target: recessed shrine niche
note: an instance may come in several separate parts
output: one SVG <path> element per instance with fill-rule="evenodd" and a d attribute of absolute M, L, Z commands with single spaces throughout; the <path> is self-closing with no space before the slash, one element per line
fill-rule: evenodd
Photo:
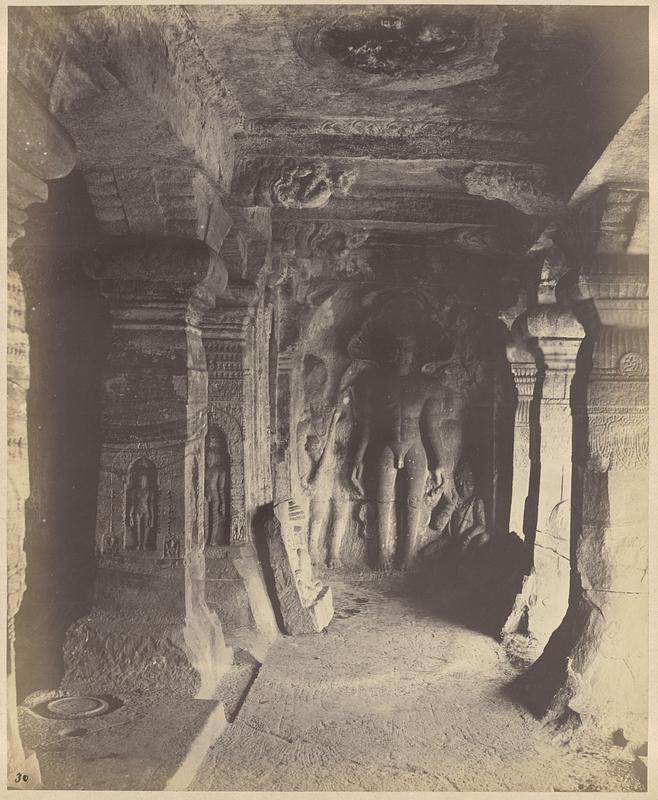
<path fill-rule="evenodd" d="M 176 465 L 174 461 L 145 447 L 135 447 L 105 453 L 107 462 L 102 474 L 107 478 L 101 485 L 96 537 L 98 550 L 103 558 L 103 563 L 118 563 L 130 559 L 150 558 L 155 559 L 169 558 L 178 559 L 184 554 L 184 544 L 176 532 L 181 504 L 176 502 L 174 487 Z"/>
<path fill-rule="evenodd" d="M 496 441 L 496 421 L 500 413 L 500 388 L 505 380 L 504 342 L 494 307 L 497 292 L 490 291 L 489 301 L 469 290 L 469 269 L 460 276 L 443 268 L 437 271 L 435 255 L 423 253 L 402 273 L 404 257 L 383 247 L 371 261 L 367 280 L 316 281 L 305 288 L 302 314 L 299 287 L 289 292 L 290 324 L 282 328 L 295 355 L 291 389 L 291 441 L 296 449 L 290 467 L 292 496 L 305 513 L 309 549 L 313 563 L 343 568 L 412 569 L 431 557 L 441 533 L 448 528 L 454 536 L 471 527 L 485 540 L 496 528 L 496 483 L 505 468 Z"/>

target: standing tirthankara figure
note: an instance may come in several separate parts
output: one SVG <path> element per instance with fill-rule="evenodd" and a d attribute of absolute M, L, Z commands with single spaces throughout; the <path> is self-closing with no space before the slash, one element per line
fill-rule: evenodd
<path fill-rule="evenodd" d="M 221 441 L 214 430 L 208 434 L 208 444 L 206 450 L 205 478 L 204 493 L 206 508 L 206 533 L 205 540 L 207 545 L 218 545 L 222 543 L 222 524 L 226 519 L 227 502 L 228 470 L 227 458 Z"/>
<path fill-rule="evenodd" d="M 463 401 L 458 388 L 421 372 L 422 360 L 418 357 L 421 326 L 403 315 L 388 317 L 384 310 L 379 317 L 366 324 L 358 336 L 359 347 L 369 338 L 376 365 L 356 377 L 353 388 L 358 429 L 352 476 L 353 483 L 361 494 L 371 493 L 376 505 L 377 567 L 385 571 L 393 567 L 396 549 L 396 481 L 400 471 L 406 480 L 405 500 L 401 536 L 403 547 L 402 568 L 413 567 L 427 515 L 426 498 L 428 479 L 435 486 L 450 492 L 454 467 L 460 454 Z"/>
<path fill-rule="evenodd" d="M 136 549 L 142 551 L 147 548 L 149 535 L 154 523 L 154 492 L 149 483 L 147 474 L 141 473 L 138 478 L 137 486 L 133 487 L 129 511 L 129 523 L 136 535 Z"/>
<path fill-rule="evenodd" d="M 309 495 L 308 547 L 313 564 L 325 561 L 325 546 L 329 548 L 328 566 L 339 567 L 341 546 L 349 523 L 350 500 L 352 493 L 347 478 L 346 455 L 352 427 L 348 396 L 344 395 L 336 408 L 324 399 L 324 389 L 327 379 L 327 371 L 324 362 L 315 356 L 306 356 L 304 367 L 304 392 L 306 404 L 304 414 L 297 428 L 299 476 L 302 487 Z"/>

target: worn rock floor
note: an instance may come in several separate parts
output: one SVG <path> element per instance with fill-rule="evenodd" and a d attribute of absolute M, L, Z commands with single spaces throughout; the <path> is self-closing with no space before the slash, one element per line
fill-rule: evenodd
<path fill-rule="evenodd" d="M 273 645 L 237 717 L 211 748 L 190 789 L 273 791 L 295 790 L 476 791 L 644 791 L 632 765 L 616 756 L 614 748 L 607 752 L 562 746 L 530 713 L 507 696 L 505 688 L 517 673 L 494 638 L 463 625 L 440 604 L 408 590 L 411 574 L 379 577 L 332 576 L 336 616 L 323 635 L 279 638 Z"/>

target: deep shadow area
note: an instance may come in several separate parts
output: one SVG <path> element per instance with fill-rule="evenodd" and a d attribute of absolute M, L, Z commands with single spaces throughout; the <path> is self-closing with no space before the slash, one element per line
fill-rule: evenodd
<path fill-rule="evenodd" d="M 514 534 L 496 536 L 482 546 L 462 553 L 459 548 L 449 545 L 425 564 L 419 572 L 409 576 L 405 586 L 414 602 L 434 616 L 450 620 L 493 637 L 497 637 L 509 614 L 522 584 L 526 559 L 523 542 Z"/>
<path fill-rule="evenodd" d="M 97 284 L 84 273 L 89 251 L 95 240 L 95 224 L 82 178 L 74 174 L 51 185 L 47 204 L 31 209 L 27 240 L 31 245 L 19 250 L 15 264 L 23 279 L 26 299 L 26 324 L 30 345 L 30 386 L 27 397 L 30 496 L 26 504 L 26 591 L 16 621 L 17 690 L 19 699 L 36 690 L 57 687 L 63 671 L 62 647 L 67 628 L 90 609 L 95 575 L 94 539 L 100 442 L 100 389 L 109 336 L 109 317 Z"/>

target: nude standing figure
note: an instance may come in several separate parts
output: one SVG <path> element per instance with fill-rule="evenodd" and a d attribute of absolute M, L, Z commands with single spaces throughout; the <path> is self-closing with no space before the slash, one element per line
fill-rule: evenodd
<path fill-rule="evenodd" d="M 154 516 L 153 490 L 148 486 L 148 476 L 142 473 L 138 478 L 138 484 L 133 490 L 132 494 L 131 505 L 129 511 L 129 525 L 136 531 L 137 545 L 137 550 L 141 551 L 145 551 L 149 533 L 153 526 Z"/>
<path fill-rule="evenodd" d="M 377 367 L 359 375 L 354 387 L 357 424 L 357 443 L 352 472 L 352 482 L 361 495 L 366 495 L 364 481 L 370 485 L 376 505 L 377 567 L 382 570 L 392 569 L 395 554 L 396 480 L 400 472 L 407 480 L 401 533 L 403 546 L 402 569 L 408 569 L 414 565 L 426 510 L 425 499 L 428 483 L 448 491 L 461 445 L 461 404 L 458 396 L 438 380 L 421 372 L 416 358 L 417 344 L 415 331 L 397 331 L 390 336 L 387 350 Z"/>

